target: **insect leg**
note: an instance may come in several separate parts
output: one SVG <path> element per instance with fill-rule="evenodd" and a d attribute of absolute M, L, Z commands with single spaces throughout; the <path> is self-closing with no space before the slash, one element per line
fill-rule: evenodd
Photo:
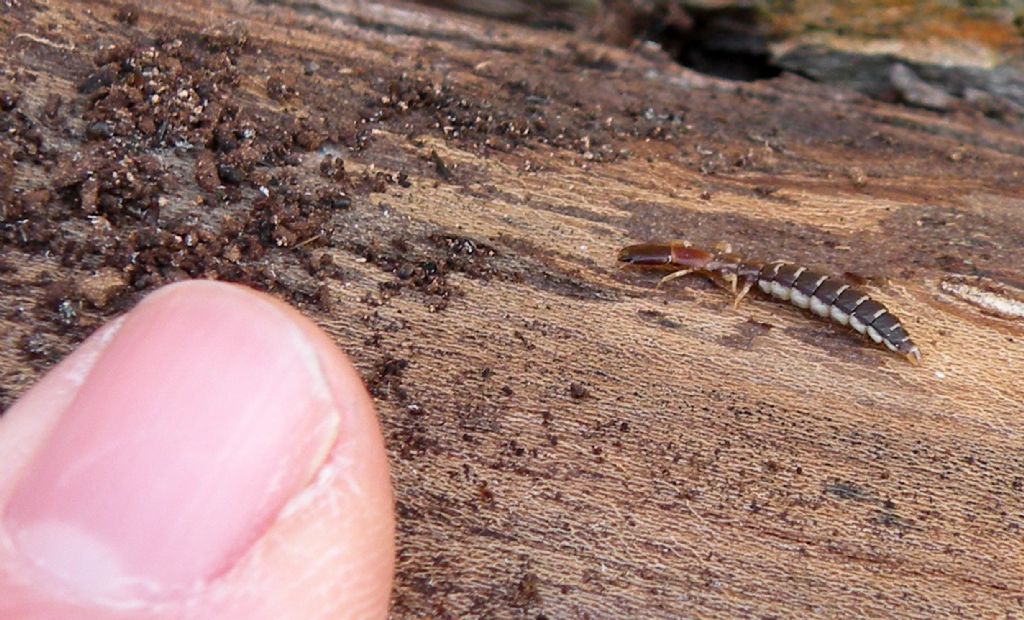
<path fill-rule="evenodd" d="M 731 292 L 735 295 L 737 292 L 737 275 L 734 273 L 729 273 L 721 276 L 722 280 L 727 284 Z"/>
<path fill-rule="evenodd" d="M 682 277 L 689 274 L 694 271 L 691 269 L 682 269 L 669 274 L 663 277 L 656 286 L 656 288 L 661 288 L 661 286 L 670 281 L 677 278 Z"/>
<path fill-rule="evenodd" d="M 747 294 L 751 288 L 753 284 L 753 280 L 747 280 L 741 289 L 736 295 L 734 299 L 733 308 L 737 308 L 740 302 Z"/>

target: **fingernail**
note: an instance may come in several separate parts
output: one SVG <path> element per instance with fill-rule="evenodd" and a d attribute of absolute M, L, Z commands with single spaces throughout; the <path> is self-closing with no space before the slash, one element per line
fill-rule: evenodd
<path fill-rule="evenodd" d="M 309 482 L 336 441 L 340 416 L 313 347 L 291 317 L 272 302 L 238 287 L 207 282 L 195 282 L 163 288 L 134 309 L 89 370 L 87 378 L 28 467 L 2 514 L 4 530 L 19 552 L 54 582 L 93 600 L 145 600 L 175 596 L 204 585 L 229 569 L 266 529 L 286 502 Z"/>

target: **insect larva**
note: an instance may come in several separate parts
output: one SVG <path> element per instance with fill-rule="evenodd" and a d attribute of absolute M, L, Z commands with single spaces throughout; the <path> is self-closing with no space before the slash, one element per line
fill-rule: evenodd
<path fill-rule="evenodd" d="M 736 306 L 754 285 L 776 299 L 787 301 L 820 317 L 848 327 L 899 354 L 915 365 L 920 363 L 922 355 L 898 320 L 885 306 L 854 286 L 820 273 L 785 262 L 758 263 L 741 259 L 727 248 L 723 251 L 706 251 L 681 243 L 652 243 L 627 246 L 619 251 L 618 260 L 629 265 L 673 271 L 661 279 L 660 285 L 675 278 L 694 273 L 706 276 L 719 285 L 733 291 Z"/>

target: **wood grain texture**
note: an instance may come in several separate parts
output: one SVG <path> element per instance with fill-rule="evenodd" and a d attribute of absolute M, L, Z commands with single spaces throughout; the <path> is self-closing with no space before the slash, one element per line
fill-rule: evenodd
<path fill-rule="evenodd" d="M 790 77 L 738 84 L 694 74 L 652 51 L 605 48 L 565 33 L 536 31 L 414 7 L 324 1 L 287 4 L 184 2 L 149 8 L 54 2 L 18 2 L 0 14 L 0 91 L 18 95 L 0 142 L 4 231 L 0 276 L 0 371 L 5 405 L 104 320 L 129 307 L 156 285 L 184 277 L 217 277 L 246 282 L 299 305 L 351 355 L 375 395 L 391 453 L 400 533 L 394 617 L 1021 617 L 1024 611 L 1024 317 L 993 315 L 942 283 L 965 278 L 1004 297 L 1024 283 L 1024 139 L 1016 128 L 964 112 L 940 114 L 883 104 Z M 728 295 L 698 279 L 683 279 L 655 292 L 656 277 L 617 269 L 615 252 L 626 243 L 679 237 L 707 246 L 723 239 L 751 258 L 791 260 L 836 275 L 847 271 L 869 277 L 868 290 L 901 318 L 925 357 L 919 368 L 807 314 L 757 295 L 733 310 Z M 104 109 L 147 66 L 162 66 L 170 89 L 159 96 L 188 102 L 196 117 L 163 116 L 146 102 Z M 132 193 L 113 182 L 129 172 L 156 181 Z M 99 55 L 109 45 L 124 46 L 109 76 Z M 344 175 L 323 172 L 334 156 L 344 159 Z M 59 94 L 56 120 L 45 112 Z"/>

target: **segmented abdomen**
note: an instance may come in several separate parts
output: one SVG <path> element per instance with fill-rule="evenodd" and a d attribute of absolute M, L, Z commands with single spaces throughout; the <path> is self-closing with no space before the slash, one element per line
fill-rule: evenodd
<path fill-rule="evenodd" d="M 891 350 L 920 361 L 920 353 L 899 321 L 884 305 L 872 299 L 864 292 L 834 278 L 789 263 L 775 262 L 766 265 L 758 271 L 749 268 L 748 273 L 755 274 L 757 286 L 764 292 L 778 299 L 788 301 L 798 307 L 809 310 L 817 315 L 853 329 L 877 343 L 881 343 Z"/>

